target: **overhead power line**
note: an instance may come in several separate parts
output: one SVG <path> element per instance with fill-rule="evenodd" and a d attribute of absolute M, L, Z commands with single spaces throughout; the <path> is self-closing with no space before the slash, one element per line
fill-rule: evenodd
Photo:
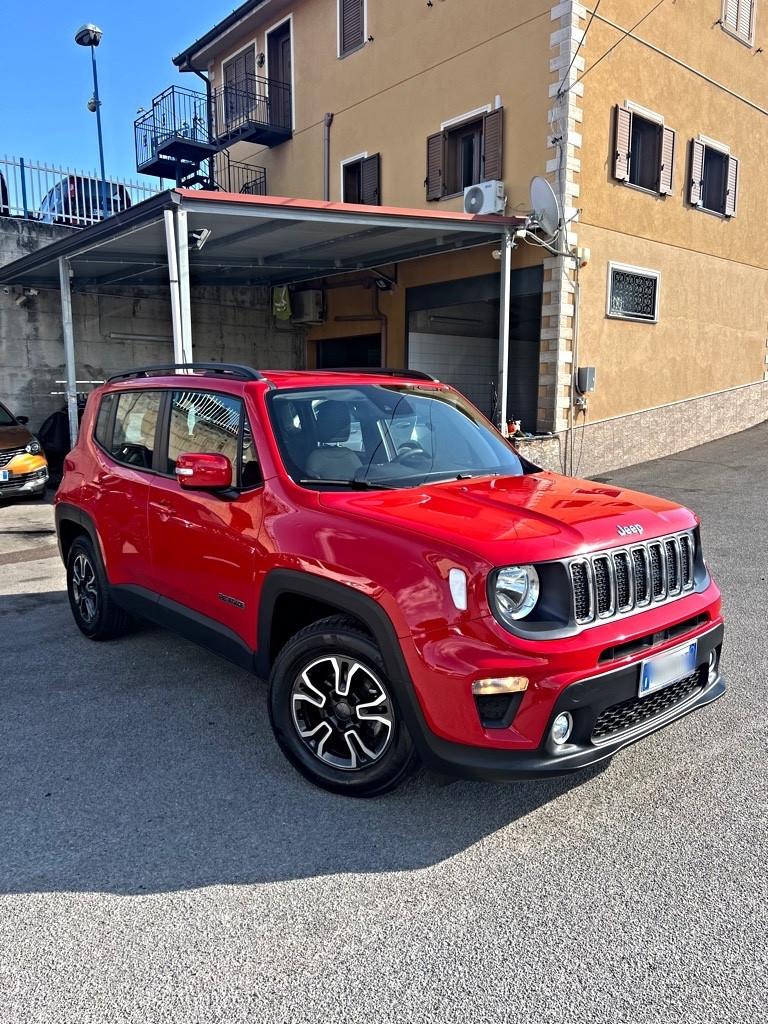
<path fill-rule="evenodd" d="M 593 21 L 600 6 L 601 0 L 597 0 L 596 6 L 591 13 L 590 18 L 581 39 L 578 44 L 566 71 L 562 82 L 557 94 L 557 98 L 561 97 L 565 91 L 564 87 L 567 82 L 569 75 L 580 50 L 586 39 Z"/>
<path fill-rule="evenodd" d="M 559 96 L 569 91 L 575 85 L 582 81 L 587 75 L 607 57 L 629 36 L 661 6 L 667 0 L 657 0 L 653 7 L 649 10 L 634 24 L 630 28 L 623 31 L 619 39 L 593 63 L 570 85 L 558 92 Z M 593 19 L 597 11 L 598 3 L 592 14 Z"/>

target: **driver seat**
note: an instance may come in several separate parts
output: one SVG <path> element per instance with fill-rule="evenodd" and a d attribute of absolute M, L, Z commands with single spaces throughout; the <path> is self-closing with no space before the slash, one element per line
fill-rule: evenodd
<path fill-rule="evenodd" d="M 306 463 L 307 476 L 316 479 L 328 479 L 351 480 L 362 466 L 362 461 L 356 453 L 342 444 L 349 440 L 351 429 L 351 415 L 349 407 L 345 402 L 334 400 L 327 400 L 316 411 L 316 434 L 319 447 L 310 453 Z"/>

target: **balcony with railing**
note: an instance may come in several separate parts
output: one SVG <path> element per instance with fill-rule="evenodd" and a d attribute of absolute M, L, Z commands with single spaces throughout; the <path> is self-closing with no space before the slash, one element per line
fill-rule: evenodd
<path fill-rule="evenodd" d="M 267 184 L 266 169 L 262 166 L 253 165 L 229 160 L 226 150 L 215 158 L 214 182 L 217 188 L 228 192 L 249 195 L 267 195 Z"/>
<path fill-rule="evenodd" d="M 272 147 L 291 138 L 293 117 L 291 88 L 289 84 L 255 75 L 245 75 L 232 83 L 225 84 L 214 91 L 213 95 L 215 135 L 220 148 L 238 142 L 249 142 Z"/>
<path fill-rule="evenodd" d="M 141 172 L 177 181 L 198 169 L 201 163 L 221 148 L 214 137 L 211 114 L 206 94 L 172 85 L 153 100 L 151 108 L 134 121 L 137 170 Z"/>

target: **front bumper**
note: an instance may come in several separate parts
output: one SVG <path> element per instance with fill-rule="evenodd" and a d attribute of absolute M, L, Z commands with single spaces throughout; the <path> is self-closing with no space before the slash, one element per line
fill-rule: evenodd
<path fill-rule="evenodd" d="M 631 744 L 717 699 L 725 693 L 726 683 L 719 669 L 719 659 L 723 638 L 723 626 L 720 624 L 697 636 L 696 675 L 679 701 L 662 708 L 658 713 L 598 739 L 592 738 L 596 723 L 606 710 L 628 704 L 642 706 L 650 697 L 637 698 L 641 661 L 576 681 L 562 689 L 552 705 L 541 743 L 534 749 L 466 745 L 441 738 L 428 729 L 424 730 L 419 742 L 423 759 L 432 767 L 447 774 L 496 781 L 525 778 L 542 778 L 568 774 L 604 761 Z M 551 725 L 557 715 L 569 711 L 574 721 L 573 733 L 568 743 L 558 747 L 548 738 Z M 709 656 L 713 650 L 717 655 L 717 675 L 710 681 L 708 677 Z"/>
<path fill-rule="evenodd" d="M 30 496 L 36 496 L 41 494 L 45 491 L 49 476 L 47 466 L 43 466 L 30 471 L 13 471 L 7 481 L 0 481 L 0 500 L 7 497 Z"/>

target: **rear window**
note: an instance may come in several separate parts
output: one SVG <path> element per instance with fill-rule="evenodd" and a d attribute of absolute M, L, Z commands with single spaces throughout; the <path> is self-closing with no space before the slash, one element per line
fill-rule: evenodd
<path fill-rule="evenodd" d="M 149 469 L 153 466 L 157 426 L 163 393 L 159 391 L 127 391 L 118 394 L 114 425 L 108 451 L 116 461 L 141 469 Z"/>
<path fill-rule="evenodd" d="M 111 428 L 111 419 L 116 397 L 112 392 L 102 397 L 97 416 L 94 432 L 94 436 L 101 446 L 109 451 L 109 447 Z"/>

